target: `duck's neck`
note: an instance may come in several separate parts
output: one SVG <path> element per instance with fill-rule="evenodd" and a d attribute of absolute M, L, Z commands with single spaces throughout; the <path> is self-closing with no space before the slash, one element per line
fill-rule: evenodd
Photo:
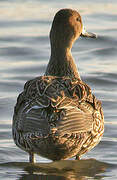
<path fill-rule="evenodd" d="M 80 75 L 79 74 L 73 58 L 71 52 L 71 48 L 64 48 L 63 46 L 59 47 L 53 46 L 51 48 L 51 53 L 50 60 L 47 67 L 45 75 L 57 76 L 61 77 L 66 76 L 68 77 L 80 79 Z"/>

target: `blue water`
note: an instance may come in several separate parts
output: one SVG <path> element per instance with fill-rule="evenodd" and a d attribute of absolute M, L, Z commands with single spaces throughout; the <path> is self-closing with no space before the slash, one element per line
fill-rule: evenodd
<path fill-rule="evenodd" d="M 84 0 L 80 2 L 73 0 L 66 1 L 38 0 L 1 0 L 0 3 L 0 78 L 0 179 L 13 179 L 23 180 L 26 179 L 52 179 L 56 180 L 61 179 L 61 180 L 78 179 L 92 179 L 117 180 L 117 99 L 117 0 L 98 0 L 92 1 Z M 105 132 L 101 143 L 95 148 L 83 157 L 80 163 L 76 161 L 71 160 L 63 162 L 52 163 L 51 161 L 38 156 L 37 159 L 38 165 L 31 167 L 28 162 L 28 154 L 16 147 L 12 139 L 11 129 L 13 110 L 18 94 L 23 90 L 23 86 L 26 81 L 30 79 L 43 74 L 49 59 L 50 54 L 49 33 L 53 17 L 58 10 L 65 7 L 69 8 L 73 8 L 79 11 L 82 16 L 84 24 L 88 31 L 94 32 L 98 35 L 98 39 L 87 39 L 81 38 L 76 41 L 72 50 L 72 52 L 82 78 L 91 88 L 96 97 L 102 101 L 105 119 Z"/>

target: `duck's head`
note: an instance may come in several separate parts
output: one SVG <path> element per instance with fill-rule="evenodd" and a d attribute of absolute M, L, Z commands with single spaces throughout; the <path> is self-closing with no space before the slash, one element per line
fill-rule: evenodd
<path fill-rule="evenodd" d="M 60 47 L 61 45 L 67 47 L 71 48 L 75 40 L 80 36 L 95 38 L 96 38 L 96 36 L 95 34 L 86 32 L 86 31 L 83 26 L 82 19 L 80 15 L 77 11 L 70 9 L 63 9 L 59 11 L 58 11 L 55 16 L 53 21 L 52 26 L 50 33 L 50 37 L 51 45 L 53 46 L 57 45 L 56 46 Z"/>

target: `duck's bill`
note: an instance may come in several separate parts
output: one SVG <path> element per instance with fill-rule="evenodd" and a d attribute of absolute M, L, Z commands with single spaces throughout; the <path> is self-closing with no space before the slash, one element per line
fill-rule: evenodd
<path fill-rule="evenodd" d="M 97 35 L 93 33 L 89 32 L 88 33 L 84 27 L 83 28 L 81 35 L 83 37 L 96 38 L 97 38 Z"/>

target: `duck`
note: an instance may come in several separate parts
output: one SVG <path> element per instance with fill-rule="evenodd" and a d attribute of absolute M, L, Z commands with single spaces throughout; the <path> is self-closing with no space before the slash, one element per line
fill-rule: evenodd
<path fill-rule="evenodd" d="M 93 33 L 87 32 L 83 25 L 81 16 L 80 16 L 79 12 L 73 9 L 60 9 L 55 15 L 50 32 L 51 55 L 45 72 L 43 76 L 39 76 L 33 79 L 27 81 L 24 86 L 23 92 L 20 93 L 17 99 L 16 106 L 15 104 L 12 126 L 12 133 L 15 144 L 20 148 L 25 151 L 29 154 L 29 163 L 35 163 L 35 154 L 44 157 L 53 161 L 65 160 L 74 157 L 78 160 L 86 153 L 96 146 L 100 141 L 103 135 L 104 131 L 104 118 L 101 101 L 96 98 L 94 94 L 92 94 L 91 88 L 84 82 L 82 80 L 79 73 L 72 55 L 71 50 L 74 43 L 79 37 L 84 36 L 82 37 L 96 38 L 97 36 Z"/>

